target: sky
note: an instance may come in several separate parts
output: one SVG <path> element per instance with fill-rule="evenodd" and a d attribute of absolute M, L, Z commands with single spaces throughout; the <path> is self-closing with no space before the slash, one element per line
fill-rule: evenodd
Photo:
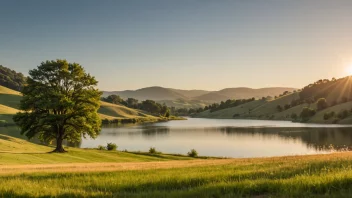
<path fill-rule="evenodd" d="M 151 86 L 160 86 L 173 88 L 215 90 L 231 87 L 249 87 L 254 88 L 278 86 L 300 88 L 319 79 L 346 76 L 352 74 L 352 45 L 352 1 L 348 0 L 264 0 L 126 0 L 122 1 L 116 0 L 64 0 L 58 1 L 36 0 L 0 0 L 0 64 L 25 74 L 45 60 L 62 59 L 79 63 L 99 81 L 99 88 L 103 90 L 120 90 L 135 89 Z"/>

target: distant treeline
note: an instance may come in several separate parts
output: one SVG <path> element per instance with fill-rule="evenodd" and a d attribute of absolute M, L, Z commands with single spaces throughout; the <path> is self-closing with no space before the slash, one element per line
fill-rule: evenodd
<path fill-rule="evenodd" d="M 1 65 L 0 66 L 0 85 L 17 91 L 20 91 L 25 83 L 26 79 L 22 73 L 18 73 L 15 71 Z"/>
<path fill-rule="evenodd" d="M 173 107 L 171 107 L 171 113 L 174 115 L 186 116 L 205 111 L 210 110 L 210 112 L 213 112 L 228 108 L 234 107 L 250 102 L 255 100 L 255 98 L 251 98 L 249 99 L 243 99 L 233 100 L 229 99 L 225 101 L 221 101 L 220 103 L 214 103 L 203 108 L 181 108 L 177 109 Z M 264 96 L 263 99 L 266 99 Z"/>
<path fill-rule="evenodd" d="M 118 104 L 123 105 L 130 108 L 142 110 L 156 116 L 170 117 L 170 108 L 163 104 L 163 105 L 156 102 L 152 100 L 147 100 L 140 102 L 137 99 L 131 98 L 124 100 L 119 96 L 117 95 L 111 95 L 107 97 L 103 97 L 102 100 L 103 101 L 114 104 Z"/>

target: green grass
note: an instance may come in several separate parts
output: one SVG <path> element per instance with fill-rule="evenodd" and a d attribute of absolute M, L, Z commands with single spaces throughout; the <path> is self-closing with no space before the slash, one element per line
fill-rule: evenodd
<path fill-rule="evenodd" d="M 66 148 L 69 152 L 64 154 L 50 153 L 54 148 L 42 145 L 31 143 L 25 140 L 20 139 L 6 135 L 0 135 L 0 165 L 21 164 L 30 164 L 75 163 L 109 162 L 132 162 L 155 161 L 175 160 L 186 159 L 192 159 L 184 156 L 167 155 L 163 154 L 157 155 L 150 155 L 142 153 L 132 153 L 113 151 L 104 151 L 92 149 Z"/>
<path fill-rule="evenodd" d="M 152 118 L 157 119 L 157 117 L 152 116 L 145 113 L 139 110 L 133 109 L 120 105 L 113 104 L 105 102 L 101 102 L 101 106 L 98 112 L 99 113 L 108 116 L 116 118 Z"/>
<path fill-rule="evenodd" d="M 257 108 L 264 104 L 268 103 L 267 102 L 262 100 L 255 100 L 236 107 L 228 108 L 213 112 L 210 112 L 210 110 L 205 111 L 198 114 L 197 115 L 196 117 L 209 118 L 214 118 L 229 119 L 233 118 L 233 115 L 236 114 L 240 114 L 241 116 L 242 117 L 246 115 L 249 115 L 250 110 L 256 109 Z"/>
<path fill-rule="evenodd" d="M 351 153 L 339 154 L 296 157 L 266 158 L 233 160 L 226 164 L 218 164 L 183 168 L 153 168 L 142 170 L 93 171 L 89 172 L 67 172 L 63 173 L 53 172 L 36 172 L 20 174 L 0 174 L 0 196 L 9 197 L 23 197 L 27 196 L 40 197 L 46 196 L 55 197 L 169 197 L 349 197 L 352 192 L 352 165 Z"/>

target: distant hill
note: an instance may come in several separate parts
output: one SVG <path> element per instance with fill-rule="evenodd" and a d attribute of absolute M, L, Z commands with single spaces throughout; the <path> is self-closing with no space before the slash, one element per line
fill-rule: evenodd
<path fill-rule="evenodd" d="M 125 99 L 130 98 L 134 98 L 140 100 L 144 100 L 149 99 L 157 101 L 162 101 L 168 104 L 172 104 L 176 100 L 180 100 L 185 101 L 189 100 L 196 101 L 202 101 L 208 103 L 224 101 L 228 99 L 246 99 L 254 97 L 259 98 L 269 96 L 277 96 L 281 94 L 286 91 L 292 92 L 295 88 L 276 87 L 268 88 L 255 89 L 247 88 L 228 88 L 218 91 L 194 90 L 185 90 L 168 88 L 158 87 L 149 87 L 136 90 L 117 91 L 109 92 L 105 91 L 103 94 L 104 97 L 115 94 Z"/>
<path fill-rule="evenodd" d="M 193 98 L 206 94 L 210 93 L 213 91 L 199 90 L 188 90 L 174 89 L 170 88 L 168 89 L 176 92 L 189 98 Z"/>
<path fill-rule="evenodd" d="M 196 97 L 194 98 L 197 100 L 202 100 L 218 102 L 223 101 L 229 99 L 246 99 L 254 97 L 255 98 L 260 98 L 270 96 L 278 96 L 284 92 L 287 91 L 292 92 L 297 89 L 293 88 L 283 87 L 275 87 L 265 88 L 255 89 L 243 87 L 239 87 L 241 88 L 228 88 L 206 94 Z"/>
<path fill-rule="evenodd" d="M 132 91 L 133 90 L 119 91 L 107 92 L 103 92 L 103 97 L 105 97 L 109 95 L 114 95 L 112 94 L 118 95 L 124 99 L 130 98 L 134 98 L 140 100 L 144 100 L 148 99 L 157 101 L 164 100 L 165 100 L 188 99 L 190 99 L 189 98 L 171 89 L 160 87 L 154 86 L 156 87 L 149 87 L 136 90 Z"/>

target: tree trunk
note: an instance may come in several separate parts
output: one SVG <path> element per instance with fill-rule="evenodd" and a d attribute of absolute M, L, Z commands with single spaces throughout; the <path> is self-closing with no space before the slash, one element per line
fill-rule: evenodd
<path fill-rule="evenodd" d="M 51 152 L 54 152 L 59 153 L 63 153 L 67 152 L 63 147 L 63 132 L 64 134 L 63 130 L 60 130 L 58 135 L 56 139 L 56 149 Z"/>

